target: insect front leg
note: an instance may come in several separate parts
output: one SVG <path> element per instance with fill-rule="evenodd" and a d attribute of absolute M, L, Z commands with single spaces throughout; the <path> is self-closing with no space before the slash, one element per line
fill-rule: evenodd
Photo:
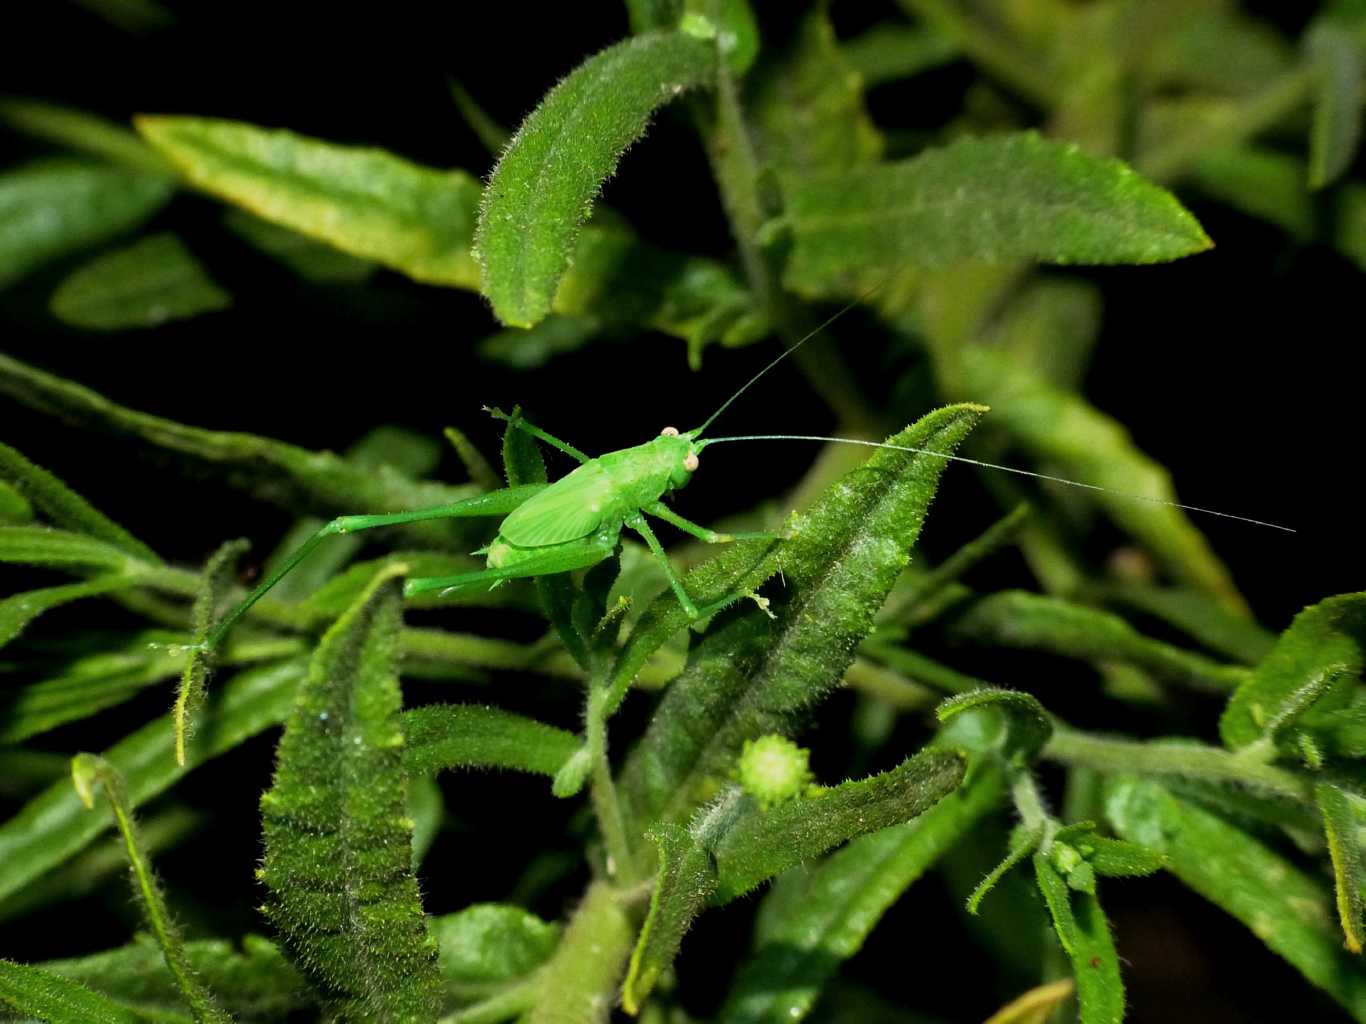
<path fill-rule="evenodd" d="M 642 515 L 638 512 L 627 517 L 625 523 L 641 535 L 660 564 L 671 587 L 688 617 L 695 620 L 700 617 L 700 612 L 687 593 L 662 546 Z"/>
<path fill-rule="evenodd" d="M 542 483 L 503 489 L 460 501 L 425 509 L 397 513 L 340 516 L 328 522 L 280 563 L 277 569 L 248 594 L 214 629 L 203 643 L 206 648 L 215 649 L 240 618 L 272 588 L 329 537 L 383 527 L 447 518 L 505 516 L 544 488 Z"/>
<path fill-rule="evenodd" d="M 738 540 L 755 539 L 782 540 L 781 535 L 770 532 L 750 532 L 720 533 L 701 526 L 679 515 L 661 501 L 657 501 L 645 506 L 644 511 L 672 525 L 706 543 L 726 543 Z"/>

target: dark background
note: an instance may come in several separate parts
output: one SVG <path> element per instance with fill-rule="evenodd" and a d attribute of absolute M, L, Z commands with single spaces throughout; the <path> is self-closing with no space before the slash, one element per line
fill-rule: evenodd
<path fill-rule="evenodd" d="M 543 426 L 592 453 L 640 442 L 671 422 L 685 428 L 699 421 L 775 352 L 772 342 L 738 351 L 708 349 L 701 374 L 687 369 L 682 343 L 666 337 L 591 346 L 535 374 L 514 374 L 477 360 L 472 346 L 496 326 L 479 296 L 418 285 L 383 271 L 360 293 L 306 285 L 220 228 L 216 204 L 181 195 L 149 227 L 176 229 L 236 299 L 234 310 L 146 332 L 99 335 L 66 330 L 45 312 L 51 289 L 83 256 L 41 271 L 0 297 L 0 348 L 88 385 L 129 406 L 207 427 L 253 431 L 310 447 L 342 449 L 375 424 L 397 422 L 431 434 L 457 424 L 492 454 L 500 433 L 478 407 L 521 403 Z M 1209 518 L 1199 520 L 1267 627 L 1280 630 L 1305 603 L 1363 585 L 1356 494 L 1359 465 L 1356 399 L 1360 272 L 1322 245 L 1294 245 L 1273 229 L 1183 193 L 1218 248 L 1168 266 L 1080 271 L 1105 287 L 1106 322 L 1086 388 L 1091 400 L 1129 426 L 1141 447 L 1172 469 L 1182 500 L 1296 526 L 1295 536 Z M 49 99 L 124 119 L 136 111 L 231 117 L 342 142 L 380 146 L 422 163 L 486 173 L 492 161 L 451 104 L 446 82 L 456 77 L 496 119 L 513 126 L 551 85 L 588 55 L 626 34 L 626 18 L 615 2 L 536 5 L 392 2 L 353 11 L 302 3 L 178 3 L 175 28 L 132 38 L 71 3 L 29 4 L 0 39 L 0 92 Z M 1106 905 L 1116 920 L 1136 1020 L 1275 1020 L 1270 1006 L 1309 987 L 1239 926 L 1164 879 L 1106 885 Z M 198 563 L 227 536 L 252 535 L 264 548 L 291 517 L 206 481 L 183 480 L 117 442 L 94 438 L 0 403 L 0 436 L 56 472 L 171 558 Z M 439 841 L 423 878 L 430 911 L 450 910 L 471 899 L 506 899 L 521 868 L 506 849 L 559 842 L 569 814 L 535 781 L 481 775 L 444 783 L 458 826 Z M 1010 990 L 972 983 L 985 960 L 955 921 L 946 890 L 918 885 L 851 966 L 851 976 L 879 987 L 887 997 L 959 1020 L 982 1019 Z M 218 815 L 210 832 L 163 859 L 165 876 L 214 908 L 213 924 L 254 928 L 247 868 L 258 854 L 254 799 L 268 779 L 270 737 L 189 778 L 182 795 Z M 726 258 L 732 245 L 700 148 L 682 119 L 664 115 L 624 162 L 604 194 L 651 242 Z M 716 448 L 679 508 L 701 522 L 751 504 L 799 478 L 810 452 L 798 446 Z M 122 942 L 132 912 L 121 892 L 82 905 L 80 938 L 49 916 L 0 929 L 0 954 L 33 959 Z M 797 372 L 782 367 L 728 414 L 727 431 L 825 432 L 834 422 Z M 873 114 L 889 127 L 930 130 L 956 112 L 974 72 L 959 64 L 871 94 Z M 703 1012 L 744 943 L 749 912 L 742 906 L 706 919 L 679 968 Z M 930 558 L 942 557 L 990 521 L 997 511 L 966 467 L 951 467 L 923 539 Z M 829 332 L 871 390 L 886 365 L 882 337 L 854 315 Z M 573 874 L 534 897 L 535 909 L 554 917 L 582 880 Z M 891 5 L 842 3 L 835 10 L 845 32 L 882 17 Z M 549 703 L 566 725 L 575 719 L 566 695 L 526 685 L 511 702 Z M 16 136 L 0 135 L 0 167 L 45 150 Z M 157 713 L 165 695 L 151 695 L 119 713 L 129 728 Z M 1306 16 L 1267 2 L 1257 6 L 1293 34 Z M 1003 558 L 998 583 L 1024 585 L 1023 567 Z M 1340 1016 L 1312 994 L 1308 1015 Z M 119 735 L 116 719 L 102 718 L 97 736 Z M 80 737 L 56 733 L 52 747 L 65 750 Z M 637 708 L 621 735 L 644 722 Z"/>

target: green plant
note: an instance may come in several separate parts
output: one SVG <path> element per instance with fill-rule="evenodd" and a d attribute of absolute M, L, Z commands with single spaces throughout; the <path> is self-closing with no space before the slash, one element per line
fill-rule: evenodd
<path fill-rule="evenodd" d="M 618 537 L 575 567 L 495 589 L 403 589 L 410 578 L 470 578 L 497 524 L 395 513 L 535 491 L 562 474 L 513 413 L 493 470 L 474 420 L 446 432 L 470 482 L 440 483 L 429 437 L 379 427 L 340 457 L 252 434 L 211 431 L 142 411 L 9 355 L 0 355 L 0 390 L 17 404 L 132 443 L 296 516 L 261 570 L 273 588 L 242 605 L 244 542 L 227 541 L 196 571 L 182 567 L 13 446 L 0 444 L 0 560 L 16 585 L 0 602 L 7 682 L 0 710 L 0 778 L 20 805 L 0 829 L 0 918 L 60 916 L 64 899 L 100 890 L 125 862 L 152 938 L 38 963 L 0 959 L 0 1006 L 41 1021 L 605 1021 L 616 1009 L 650 1020 L 924 1019 L 880 1004 L 843 969 L 905 892 L 933 871 L 962 899 L 952 928 L 977 932 L 999 975 L 958 997 L 957 1018 L 1032 1021 L 1075 1011 L 1088 1024 L 1125 1017 L 1124 969 L 1102 903 L 1115 879 L 1164 872 L 1231 915 L 1356 1020 L 1366 1020 L 1363 901 L 1366 593 L 1324 598 L 1277 635 L 1263 631 L 1159 465 L 1080 391 L 1081 371 L 1098 332 L 1099 286 L 1039 264 L 1149 264 L 1201 253 L 1211 240 L 1169 187 L 1203 192 L 1299 237 L 1321 231 L 1351 261 L 1366 259 L 1366 200 L 1346 175 L 1357 147 L 1366 23 L 1357 3 L 1328 4 L 1295 48 L 1227 3 L 902 0 L 906 13 L 840 39 L 824 2 L 770 27 L 742 0 L 628 0 L 632 36 L 587 59 L 547 95 L 510 138 L 457 86 L 456 101 L 501 157 L 489 178 L 235 121 L 142 115 L 133 130 L 66 107 L 7 98 L 0 121 L 76 154 L 0 172 L 0 284 L 13 287 L 94 246 L 116 243 L 55 284 L 50 313 L 78 330 L 129 331 L 219 313 L 241 300 L 164 224 L 129 244 L 117 240 L 174 206 L 228 206 L 224 229 L 315 287 L 365 293 L 383 267 L 429 287 L 480 291 L 504 326 L 479 351 L 530 381 L 548 359 L 648 330 L 682 340 L 694 370 L 723 349 L 844 330 L 812 312 L 823 301 L 878 322 L 899 378 L 880 405 L 835 345 L 803 345 L 791 358 L 846 433 L 903 447 L 825 451 L 785 500 L 786 521 L 738 473 L 715 481 L 750 504 L 725 530 L 753 535 L 717 551 L 675 550 L 687 572 Z M 250 824 L 262 834 L 253 934 L 217 927 L 224 915 L 157 880 L 151 861 L 206 827 L 187 778 L 281 726 L 271 781 Z M 652 117 L 677 116 L 704 147 L 735 243 L 733 261 L 647 243 L 596 196 Z M 1013 451 L 1089 489 L 1029 493 L 988 470 L 983 479 L 1010 512 L 933 565 L 913 554 L 952 452 L 986 461 Z M 437 778 L 475 767 L 524 773 L 581 810 L 542 851 L 463 832 Z M 864 89 L 965 59 L 982 70 L 963 109 L 930 140 L 886 133 L 866 111 Z M 427 853 L 455 833 L 518 865 L 520 898 L 435 906 L 421 889 L 470 868 Z M 1097 680 L 1104 714 L 1128 735 L 1075 728 L 1040 700 L 1054 671 Z M 689 946 L 693 926 L 748 897 L 753 938 L 738 966 Z M 179 678 L 177 707 L 117 739 L 111 714 Z M 388 530 L 336 537 L 297 565 L 291 554 L 330 517 L 355 514 Z M 565 389 L 569 409 L 610 401 L 623 382 L 592 376 Z M 544 877 L 573 895 L 563 923 L 531 912 Z M 725 996 L 700 1005 L 690 989 L 689 956 L 722 977 Z M 989 571 L 1016 549 L 1037 587 L 996 583 Z M 536 680 L 537 704 L 483 688 L 492 676 Z M 1307 160 L 1261 143 L 1286 128 L 1308 137 Z M 843 756 L 832 736 L 840 691 L 855 696 Z M 111 9 L 161 26 L 172 17 L 151 2 Z M 1109 572 L 1094 552 L 1121 545 L 1137 569 Z"/>

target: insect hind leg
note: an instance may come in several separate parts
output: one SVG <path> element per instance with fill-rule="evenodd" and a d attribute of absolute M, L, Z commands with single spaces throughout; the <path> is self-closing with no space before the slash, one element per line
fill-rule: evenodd
<path fill-rule="evenodd" d="M 595 565 L 610 556 L 617 546 L 616 535 L 603 535 L 576 542 L 548 547 L 544 551 L 521 558 L 511 564 L 443 577 L 420 577 L 409 579 L 404 585 L 404 595 L 409 597 L 434 591 L 446 594 L 481 586 L 492 587 L 509 580 L 556 574 Z"/>

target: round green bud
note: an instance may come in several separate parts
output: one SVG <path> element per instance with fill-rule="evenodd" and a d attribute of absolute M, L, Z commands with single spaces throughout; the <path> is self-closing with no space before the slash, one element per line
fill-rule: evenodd
<path fill-rule="evenodd" d="M 814 779 L 809 767 L 809 751 L 780 735 L 768 735 L 745 742 L 736 769 L 736 778 L 745 792 L 755 799 L 766 810 L 807 793 Z"/>

